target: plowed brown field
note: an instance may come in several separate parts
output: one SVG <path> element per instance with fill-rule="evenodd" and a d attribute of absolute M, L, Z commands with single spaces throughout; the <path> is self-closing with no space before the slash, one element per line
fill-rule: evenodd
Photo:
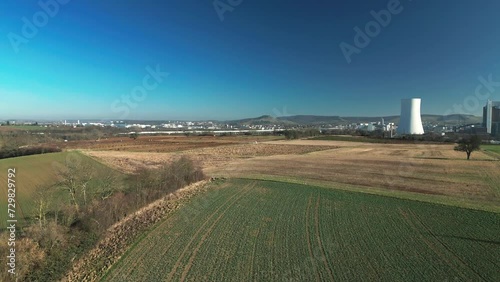
<path fill-rule="evenodd" d="M 188 156 L 199 163 L 205 169 L 211 169 L 223 167 L 233 160 L 246 159 L 262 156 L 285 155 L 299 155 L 317 151 L 332 149 L 337 148 L 334 146 L 321 146 L 276 144 L 252 143 L 253 144 L 222 145 L 182 151 L 183 152 L 167 153 L 131 152 L 101 151 L 86 150 L 85 153 L 102 161 L 109 165 L 128 173 L 134 172 L 137 168 L 147 166 L 157 166 L 174 158 L 184 155 Z"/>
<path fill-rule="evenodd" d="M 160 152 L 175 152 L 199 148 L 214 147 L 235 144 L 245 144 L 279 139 L 282 137 L 266 136 L 185 136 L 139 136 L 136 140 L 126 136 L 120 137 L 104 138 L 97 140 L 88 140 L 72 141 L 60 144 L 59 145 L 66 149 L 80 149 L 112 151 L 145 152 L 159 153 Z"/>

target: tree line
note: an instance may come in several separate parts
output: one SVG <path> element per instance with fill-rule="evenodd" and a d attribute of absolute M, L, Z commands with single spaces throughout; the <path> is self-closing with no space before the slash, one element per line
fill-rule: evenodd
<path fill-rule="evenodd" d="M 30 155 L 41 154 L 59 152 L 63 151 L 59 148 L 55 147 L 35 146 L 37 147 L 33 147 L 11 148 L 1 148 L 0 151 L 0 159 L 11 158 L 23 156 L 28 156 Z"/>
<path fill-rule="evenodd" d="M 17 253 L 23 258 L 18 258 L 18 278 L 22 281 L 58 281 L 71 265 L 71 261 L 93 247 L 93 246 L 110 226 L 144 206 L 191 183 L 203 180 L 205 176 L 200 167 L 187 157 L 181 157 L 169 163 L 161 165 L 157 168 L 142 168 L 132 175 L 124 176 L 112 170 L 106 172 L 92 164 L 83 160 L 78 162 L 69 162 L 56 167 L 58 182 L 54 185 L 47 187 L 38 187 L 34 196 L 34 203 L 35 207 L 27 219 L 28 225 L 19 230 L 21 245 Z M 7 246 L 0 243 L 0 256 L 5 257 L 7 253 Z M 8 277 L 0 275 L 0 280 L 7 281 Z"/>

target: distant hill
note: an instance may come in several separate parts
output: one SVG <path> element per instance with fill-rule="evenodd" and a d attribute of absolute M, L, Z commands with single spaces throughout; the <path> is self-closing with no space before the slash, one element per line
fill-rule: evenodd
<path fill-rule="evenodd" d="M 228 121 L 226 121 L 226 123 L 234 125 L 248 125 L 246 126 L 255 125 L 298 125 L 297 123 L 287 120 L 283 120 L 268 115 L 264 115 L 256 118 L 250 118 L 238 120 Z"/>
<path fill-rule="evenodd" d="M 322 124 L 341 123 L 346 121 L 339 116 L 326 116 L 304 115 L 295 115 L 297 116 L 282 117 L 278 117 L 279 120 L 292 122 L 296 124 L 303 124 L 301 125 L 310 124 Z"/>
<path fill-rule="evenodd" d="M 236 125 L 286 125 L 290 126 L 297 125 L 335 125 L 353 123 L 360 123 L 377 122 L 384 118 L 385 123 L 399 123 L 399 116 L 369 117 L 350 117 L 330 116 L 300 115 L 281 117 L 274 117 L 266 115 L 255 118 L 250 118 L 230 121 L 226 121 L 226 123 Z M 430 123 L 442 125 L 471 124 L 482 123 L 482 117 L 470 115 L 457 114 L 442 116 L 444 115 L 427 115 L 425 114 L 421 116 L 423 123 Z"/>
<path fill-rule="evenodd" d="M 481 123 L 482 121 L 482 117 L 475 116 L 471 115 L 455 114 L 451 115 L 444 116 L 438 115 L 424 115 L 422 116 L 423 122 L 445 123 L 448 124 L 470 124 Z"/>

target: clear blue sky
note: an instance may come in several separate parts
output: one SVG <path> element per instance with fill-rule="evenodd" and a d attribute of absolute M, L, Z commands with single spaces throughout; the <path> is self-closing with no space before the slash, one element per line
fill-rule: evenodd
<path fill-rule="evenodd" d="M 71 0 L 63 5 L 34 34 L 23 32 L 23 17 L 43 23 L 43 9 L 34 1 L 2 0 L 0 6 L 0 33 L 2 37 L 0 48 L 0 118 L 69 119 L 77 118 L 116 119 L 122 117 L 130 119 L 232 119 L 265 115 L 287 115 L 302 114 L 356 116 L 399 115 L 400 98 L 422 97 L 422 113 L 442 114 L 472 95 L 479 82 L 478 77 L 492 75 L 494 81 L 500 81 L 500 0 L 469 1 L 465 0 L 400 0 L 401 13 L 391 15 L 391 21 L 358 53 L 351 56 L 352 62 L 348 63 L 339 46 L 342 41 L 354 46 L 355 27 L 364 28 L 373 18 L 369 11 L 385 9 L 391 0 L 342 0 L 244 0 L 231 11 L 225 12 L 221 21 L 211 0 L 142 0 L 85 1 Z M 170 74 L 156 87 L 150 87 L 144 100 L 132 100 L 134 107 L 127 106 L 120 100 L 143 82 L 148 66 Z M 496 87 L 490 97 L 500 101 L 500 87 Z M 470 112 L 481 116 L 481 107 L 469 107 Z M 57 0 L 40 0 L 49 3 Z M 20 43 L 20 35 L 26 40 Z"/>

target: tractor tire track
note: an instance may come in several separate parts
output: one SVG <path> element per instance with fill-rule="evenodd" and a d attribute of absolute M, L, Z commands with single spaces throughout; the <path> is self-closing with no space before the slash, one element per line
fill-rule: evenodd
<path fill-rule="evenodd" d="M 400 213 L 404 219 L 410 227 L 414 230 L 415 234 L 417 234 L 421 241 L 425 243 L 429 249 L 433 252 L 443 261 L 451 268 L 459 274 L 464 280 L 468 280 L 467 278 L 460 268 L 458 268 L 449 260 L 447 255 L 440 251 L 436 245 L 436 244 L 431 241 L 423 236 L 421 230 L 423 230 L 417 227 L 412 219 L 409 214 L 412 211 L 404 211 L 400 208 L 399 207 Z"/>
<path fill-rule="evenodd" d="M 310 217 L 312 201 L 312 196 L 310 196 L 308 200 L 308 203 L 306 209 L 306 221 L 305 225 L 306 229 L 306 236 L 309 254 L 311 259 L 313 259 L 314 255 L 312 247 L 311 236 L 309 228 L 310 222 Z M 314 272 L 316 275 L 316 281 L 321 281 L 321 278 L 317 268 L 316 264 L 312 263 Z"/>
<path fill-rule="evenodd" d="M 486 279 L 479 273 L 472 268 L 449 247 L 440 239 L 436 236 L 432 230 L 428 227 L 424 223 L 414 212 L 410 211 L 409 212 L 413 218 L 417 221 L 422 228 L 427 232 L 445 249 L 451 254 L 452 254 L 455 259 L 462 265 L 462 267 L 470 269 L 475 274 L 482 279 L 486 281 L 488 279 Z"/>
<path fill-rule="evenodd" d="M 244 187 L 237 193 L 232 196 L 219 207 L 209 216 L 192 237 L 188 244 L 185 247 L 176 262 L 174 266 L 170 272 L 165 280 L 168 281 L 172 281 L 173 277 L 177 271 L 180 265 L 182 260 L 195 240 L 198 235 L 203 231 L 206 225 L 208 225 L 210 220 L 214 217 L 215 217 L 218 212 L 235 198 L 245 192 L 250 184 L 249 184 Z"/>
<path fill-rule="evenodd" d="M 215 220 L 204 234 L 195 248 L 187 263 L 181 276 L 180 281 L 185 281 L 185 280 L 200 249 L 202 245 L 203 245 L 207 238 L 212 232 L 214 228 L 220 220 L 221 219 L 225 216 L 226 212 L 244 196 L 248 194 L 256 184 L 255 181 L 248 186 L 246 188 L 247 192 L 246 190 L 244 193 L 239 194 L 239 196 L 226 207 Z"/>
<path fill-rule="evenodd" d="M 319 197 L 319 194 L 316 202 L 315 211 L 314 218 L 315 216 L 315 221 L 316 237 L 319 249 L 321 253 L 322 260 L 327 271 L 328 271 L 329 277 L 329 281 L 333 281 L 334 277 L 331 269 L 329 266 L 327 258 L 320 234 L 319 219 L 319 217 L 320 195 Z"/>

